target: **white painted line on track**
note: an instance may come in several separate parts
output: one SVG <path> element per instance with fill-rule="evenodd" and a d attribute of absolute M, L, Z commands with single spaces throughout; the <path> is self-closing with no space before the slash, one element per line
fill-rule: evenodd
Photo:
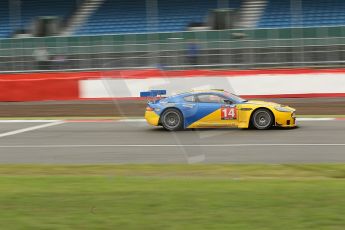
<path fill-rule="evenodd" d="M 329 121 L 336 120 L 336 118 L 297 118 L 297 121 Z"/>
<path fill-rule="evenodd" d="M 10 120 L 0 120 L 0 123 L 51 123 L 61 121 L 59 120 L 29 120 L 31 119 L 23 120 L 25 119 L 21 120 L 12 120 L 8 119 Z"/>
<path fill-rule="evenodd" d="M 0 134 L 0 138 L 3 137 L 10 136 L 18 134 L 35 130 L 40 129 L 57 125 L 64 123 L 64 121 L 55 121 L 57 122 L 53 122 L 41 125 L 34 126 L 26 128 L 16 130 Z"/>
<path fill-rule="evenodd" d="M 93 122 L 93 123 L 102 122 L 146 122 L 146 120 L 141 118 L 130 118 L 126 119 L 117 119 L 119 120 L 113 119 L 91 119 L 71 120 L 65 120 L 65 122 L 72 123 L 86 123 Z M 26 119 L 28 120 L 22 119 L 23 120 L 17 119 L 13 120 L 9 119 L 7 120 L 0 120 L 0 123 L 52 123 L 57 122 L 62 120 L 48 120 L 40 119 L 34 120 Z M 329 118 L 325 117 L 315 118 L 309 117 L 311 118 L 305 117 L 301 117 L 303 118 L 296 118 L 297 121 L 328 121 L 341 120 L 345 120 L 345 117 L 344 119 L 336 118 Z"/>
<path fill-rule="evenodd" d="M 201 145 L 195 144 L 114 144 L 96 145 L 98 144 L 92 145 L 0 145 L 0 148 L 72 148 L 95 147 L 253 147 L 275 146 L 279 147 L 300 146 L 312 147 L 321 146 L 345 146 L 345 143 L 297 143 L 277 144 L 273 143 L 261 144 L 256 144 L 251 144 L 199 144 Z"/>
<path fill-rule="evenodd" d="M 328 117 L 322 118 L 310 118 L 305 117 L 301 118 L 296 118 L 297 121 L 329 121 L 338 120 L 335 118 L 326 118 Z M 146 122 L 146 120 L 144 119 L 121 119 L 116 122 Z"/>
<path fill-rule="evenodd" d="M 144 119 L 122 119 L 118 120 L 118 122 L 146 122 L 146 120 Z"/>

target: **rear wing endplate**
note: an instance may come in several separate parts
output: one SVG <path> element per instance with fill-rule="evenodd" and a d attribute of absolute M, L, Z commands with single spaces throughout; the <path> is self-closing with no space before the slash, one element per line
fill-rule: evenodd
<path fill-rule="evenodd" d="M 148 99 L 149 100 L 154 100 L 161 99 L 163 95 L 166 95 L 167 93 L 167 91 L 165 90 L 149 90 L 151 91 L 146 91 L 140 92 L 140 97 L 144 97 Z"/>

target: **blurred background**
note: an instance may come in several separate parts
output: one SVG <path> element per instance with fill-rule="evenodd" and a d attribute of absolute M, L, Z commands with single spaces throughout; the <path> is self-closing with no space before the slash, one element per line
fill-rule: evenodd
<path fill-rule="evenodd" d="M 345 0 L 177 0 L 18 0 L 0 1 L 0 72 L 58 71 L 65 70 L 91 70 L 141 68 L 158 67 L 163 69 L 216 68 L 239 69 L 313 67 L 341 67 L 345 59 Z"/>

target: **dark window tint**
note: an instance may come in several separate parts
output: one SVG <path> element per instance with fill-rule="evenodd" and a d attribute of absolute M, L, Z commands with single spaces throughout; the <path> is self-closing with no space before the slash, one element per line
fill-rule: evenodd
<path fill-rule="evenodd" d="M 187 102 L 195 102 L 195 98 L 192 94 L 191 96 L 188 96 L 184 97 L 184 100 Z"/>
<path fill-rule="evenodd" d="M 205 103 L 224 103 L 224 98 L 221 97 L 216 95 L 210 94 L 200 94 L 202 95 L 198 95 L 198 102 Z"/>

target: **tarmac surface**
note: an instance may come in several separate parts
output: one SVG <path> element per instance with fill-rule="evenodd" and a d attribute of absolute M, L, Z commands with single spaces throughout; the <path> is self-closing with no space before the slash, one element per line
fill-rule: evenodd
<path fill-rule="evenodd" d="M 262 131 L 256 130 L 224 129 L 208 129 L 190 130 L 175 132 L 168 132 L 158 127 L 151 127 L 141 120 L 105 121 L 38 121 L 34 122 L 24 121 L 0 121 L 0 163 L 10 163 L 85 164 L 108 163 L 290 163 L 345 162 L 345 120 L 316 120 L 298 121 L 299 127 L 294 129 L 275 129 Z"/>
<path fill-rule="evenodd" d="M 98 101 L 87 100 L 85 101 L 55 101 L 33 102 L 0 102 L 0 117 L 42 117 L 81 116 L 126 116 L 130 117 L 137 116 L 143 116 L 146 105 L 146 100 L 116 100 Z M 341 115 L 345 114 L 345 98 L 265 98 L 261 99 L 259 98 L 256 100 L 272 101 L 293 107 L 297 109 L 296 115 Z"/>

